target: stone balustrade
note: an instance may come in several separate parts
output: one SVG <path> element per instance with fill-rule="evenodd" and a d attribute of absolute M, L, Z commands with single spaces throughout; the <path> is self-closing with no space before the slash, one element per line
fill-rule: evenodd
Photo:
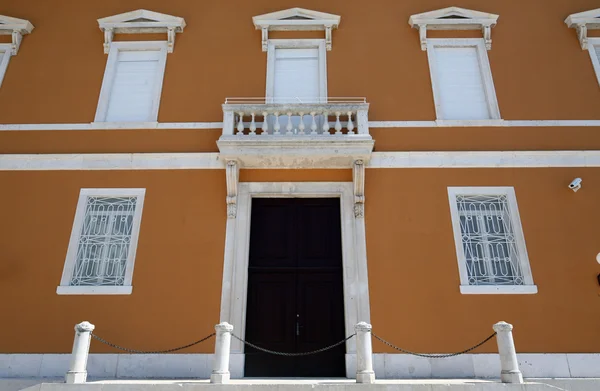
<path fill-rule="evenodd" d="M 223 135 L 254 136 L 343 136 L 361 134 L 369 135 L 368 122 L 368 109 L 369 105 L 364 98 L 327 98 L 324 103 L 311 103 L 295 102 L 275 103 L 263 98 L 228 98 L 223 105 Z"/>

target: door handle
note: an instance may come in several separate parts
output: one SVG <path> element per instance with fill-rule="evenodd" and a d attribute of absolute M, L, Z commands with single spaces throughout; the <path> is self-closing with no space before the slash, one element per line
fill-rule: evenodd
<path fill-rule="evenodd" d="M 300 334 L 300 325 L 298 321 L 296 323 L 296 336 L 299 336 Z"/>

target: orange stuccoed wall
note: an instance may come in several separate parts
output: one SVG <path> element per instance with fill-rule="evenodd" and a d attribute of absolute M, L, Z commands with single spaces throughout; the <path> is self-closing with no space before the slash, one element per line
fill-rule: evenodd
<path fill-rule="evenodd" d="M 448 352 L 463 349 L 489 335 L 494 322 L 504 320 L 515 324 L 515 339 L 519 352 L 600 352 L 597 330 L 600 326 L 600 288 L 596 280 L 600 267 L 597 263 L 600 211 L 596 206 L 600 193 L 600 170 L 588 168 L 538 168 L 534 169 L 366 169 L 366 226 L 371 318 L 376 333 L 410 349 L 427 352 Z M 211 332 L 219 317 L 226 213 L 224 170 L 162 170 L 154 171 L 106 171 L 0 172 L 2 188 L 16 190 L 0 192 L 3 219 L 0 228 L 0 295 L 4 298 L 3 311 L 10 319 L 0 323 L 1 353 L 67 353 L 71 348 L 74 324 L 85 319 L 96 324 L 98 334 L 117 343 L 145 350 L 163 349 L 185 344 Z M 535 284 L 540 293 L 532 295 L 461 295 L 460 284 L 447 195 L 447 186 L 514 186 Z M 79 296 L 57 295 L 80 188 L 143 187 L 146 192 L 131 295 L 105 296 Z M 242 182 L 290 181 L 351 181 L 351 170 L 241 170 Z M 565 187 L 576 175 L 585 178 L 584 187 L 576 194 Z M 192 348 L 188 352 L 212 352 L 212 343 Z M 92 352 L 113 352 L 93 341 Z M 494 352 L 494 345 L 482 347 L 479 352 Z M 380 344 L 374 343 L 375 352 L 388 351 Z M 36 325 L 36 332 L 30 333 L 31 324 Z"/>
<path fill-rule="evenodd" d="M 183 17 L 188 24 L 183 34 L 178 34 L 174 53 L 168 55 L 159 115 L 159 122 L 186 122 L 219 121 L 223 118 L 220 105 L 226 97 L 265 96 L 266 54 L 261 51 L 260 32 L 254 29 L 251 18 L 256 15 L 293 7 L 300 7 L 342 15 L 340 29 L 333 31 L 333 50 L 327 53 L 329 96 L 366 96 L 371 104 L 370 120 L 434 120 L 435 116 L 426 51 L 420 51 L 418 33 L 407 24 L 409 15 L 450 6 L 458 6 L 501 15 L 492 33 L 493 46 L 489 56 L 501 113 L 504 119 L 600 119 L 600 95 L 588 52 L 581 50 L 575 32 L 563 23 L 567 15 L 599 7 L 597 0 L 539 0 L 517 1 L 437 0 L 415 1 L 380 0 L 375 3 L 360 0 L 331 0 L 326 2 L 315 0 L 228 0 L 215 2 L 180 0 L 164 1 L 150 0 L 66 2 L 41 0 L 21 0 L 1 3 L 0 13 L 30 20 L 36 27 L 32 34 L 25 37 L 18 55 L 12 58 L 0 92 L 0 123 L 88 123 L 93 121 L 107 58 L 102 49 L 103 38 L 96 19 L 141 8 Z M 132 39 L 122 34 L 116 40 Z"/>

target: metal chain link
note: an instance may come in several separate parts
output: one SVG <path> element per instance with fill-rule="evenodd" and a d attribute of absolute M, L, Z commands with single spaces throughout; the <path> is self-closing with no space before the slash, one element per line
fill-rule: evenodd
<path fill-rule="evenodd" d="M 467 353 L 481 346 L 496 336 L 496 332 L 495 332 L 482 341 L 475 345 L 467 349 L 460 352 L 448 354 L 425 354 L 412 352 L 398 347 L 394 345 L 373 333 L 370 334 L 374 337 L 383 343 L 392 348 L 404 353 L 416 356 L 428 358 L 446 358 L 456 356 Z"/>
<path fill-rule="evenodd" d="M 142 351 L 133 349 L 125 348 L 107 341 L 100 337 L 92 333 L 91 336 L 100 342 L 117 349 L 131 353 L 142 354 L 157 354 L 168 353 L 177 351 L 182 350 L 187 348 L 198 344 L 207 340 L 215 335 L 215 332 L 199 340 L 184 346 L 179 347 L 171 349 L 160 351 Z"/>
<path fill-rule="evenodd" d="M 233 337 L 246 345 L 247 345 L 260 351 L 270 354 L 282 356 L 294 357 L 301 356 L 305 356 L 320 353 L 332 349 L 344 343 L 356 335 L 357 334 L 353 334 L 338 342 L 334 344 L 312 351 L 307 352 L 293 353 L 279 352 L 260 347 L 256 345 L 242 339 L 234 334 L 232 334 Z"/>

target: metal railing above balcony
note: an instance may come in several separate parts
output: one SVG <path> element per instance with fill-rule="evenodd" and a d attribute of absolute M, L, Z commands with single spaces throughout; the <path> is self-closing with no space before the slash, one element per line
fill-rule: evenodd
<path fill-rule="evenodd" d="M 298 98 L 227 98 L 223 106 L 223 135 L 254 136 L 344 136 L 359 134 L 369 134 L 368 125 L 368 111 L 369 105 L 364 98 L 329 97 L 304 99 Z"/>

